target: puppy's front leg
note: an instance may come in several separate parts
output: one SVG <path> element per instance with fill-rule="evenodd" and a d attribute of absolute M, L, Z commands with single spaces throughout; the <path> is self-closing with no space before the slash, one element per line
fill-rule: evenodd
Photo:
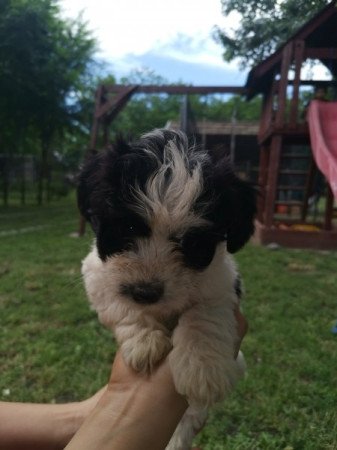
<path fill-rule="evenodd" d="M 156 364 L 168 354 L 172 346 L 168 331 L 163 325 L 156 321 L 151 317 L 147 317 L 141 316 L 134 320 L 125 319 L 116 324 L 115 329 L 115 334 L 120 346 L 125 362 L 138 372 L 152 371 Z"/>
<path fill-rule="evenodd" d="M 206 407 L 222 400 L 232 389 L 235 383 L 242 373 L 234 357 L 234 344 L 237 334 L 234 314 L 231 308 L 207 308 L 198 307 L 191 309 L 183 314 L 174 332 L 173 339 L 173 349 L 169 356 L 171 369 L 173 374 L 175 385 L 178 392 L 186 396 L 190 404 L 197 407 Z"/>

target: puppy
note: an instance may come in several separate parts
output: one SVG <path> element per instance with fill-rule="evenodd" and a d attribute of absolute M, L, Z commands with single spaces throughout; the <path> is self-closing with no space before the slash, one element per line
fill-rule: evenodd
<path fill-rule="evenodd" d="M 87 294 L 102 323 L 113 330 L 126 363 L 138 371 L 151 371 L 167 354 L 177 392 L 187 397 L 190 406 L 166 448 L 170 450 L 188 450 L 196 431 L 204 424 L 208 407 L 226 397 L 242 374 L 242 364 L 234 358 L 234 348 L 238 339 L 234 311 L 240 296 L 240 279 L 231 255 L 245 244 L 254 231 L 253 221 L 256 210 L 256 193 L 252 186 L 236 177 L 225 157 L 218 158 L 198 147 L 189 145 L 187 137 L 183 133 L 164 129 L 153 131 L 141 137 L 139 141 L 131 143 L 120 140 L 108 151 L 97 153 L 85 165 L 80 176 L 78 202 L 81 213 L 91 224 L 96 236 L 93 248 L 83 262 L 82 271 Z"/>

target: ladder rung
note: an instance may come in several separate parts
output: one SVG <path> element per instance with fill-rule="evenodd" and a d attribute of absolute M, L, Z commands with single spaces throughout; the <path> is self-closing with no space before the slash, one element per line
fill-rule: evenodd
<path fill-rule="evenodd" d="M 305 186 L 297 186 L 285 185 L 281 185 L 277 187 L 277 190 L 293 190 L 300 191 L 305 189 L 307 187 Z"/>
<path fill-rule="evenodd" d="M 294 201 L 296 200 L 288 201 L 279 200 L 275 201 L 275 204 L 278 205 L 284 205 L 289 206 L 287 205 L 292 206 L 303 205 L 303 202 L 301 201 Z"/>
<path fill-rule="evenodd" d="M 291 159 L 289 158 L 298 159 L 309 159 L 310 157 L 310 155 L 296 154 L 286 153 L 280 156 L 283 158 L 287 158 Z"/>
<path fill-rule="evenodd" d="M 292 175 L 307 175 L 308 173 L 307 171 L 303 170 L 293 170 L 287 169 L 289 170 L 280 170 L 279 174 Z"/>

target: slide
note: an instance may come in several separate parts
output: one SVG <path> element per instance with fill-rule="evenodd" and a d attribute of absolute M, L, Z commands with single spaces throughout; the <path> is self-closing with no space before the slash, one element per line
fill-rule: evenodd
<path fill-rule="evenodd" d="M 327 102 L 316 100 L 310 102 L 307 114 L 307 118 L 309 125 L 311 144 L 314 158 L 318 167 L 325 176 L 329 183 L 336 200 L 337 198 L 337 102 Z"/>

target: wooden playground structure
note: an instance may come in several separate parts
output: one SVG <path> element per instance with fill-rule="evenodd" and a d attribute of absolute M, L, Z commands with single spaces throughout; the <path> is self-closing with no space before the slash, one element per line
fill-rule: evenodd
<path fill-rule="evenodd" d="M 310 86 L 317 89 L 332 89 L 336 97 L 336 81 L 316 81 L 303 79 L 303 64 L 309 60 L 319 60 L 331 75 L 332 80 L 337 80 L 337 9 L 334 1 L 322 10 L 308 22 L 273 54 L 252 69 L 247 79 L 246 88 L 248 100 L 259 93 L 263 95 L 263 105 L 258 136 L 260 151 L 260 162 L 259 183 L 262 192 L 259 201 L 256 241 L 263 244 L 274 243 L 290 247 L 298 247 L 326 249 L 337 248 L 337 230 L 334 226 L 335 211 L 333 194 L 329 183 L 325 182 L 317 167 L 305 112 L 299 108 L 300 89 L 306 89 Z M 335 103 L 335 128 L 337 133 L 337 103 Z M 335 159 L 331 159 L 331 164 L 335 164 L 337 170 L 337 150 L 335 149 Z M 316 208 L 315 214 L 310 213 L 312 208 Z M 336 148 L 337 140 L 331 143 Z M 316 185 L 321 185 L 319 193 Z"/>
<path fill-rule="evenodd" d="M 290 247 L 326 249 L 337 248 L 337 234 L 333 192 L 318 169 L 311 146 L 309 127 L 306 117 L 306 111 L 300 110 L 300 94 L 303 89 L 316 88 L 328 88 L 337 93 L 337 8 L 335 1 L 325 7 L 296 33 L 273 54 L 252 69 L 244 87 L 230 86 L 184 86 L 180 85 L 152 86 L 101 85 L 96 92 L 94 119 L 91 134 L 90 149 L 103 148 L 109 144 L 109 128 L 114 119 L 126 105 L 135 93 L 149 94 L 202 95 L 220 93 L 245 95 L 248 101 L 256 95 L 263 95 L 263 104 L 258 135 L 260 152 L 259 184 L 261 191 L 259 201 L 255 240 L 262 244 L 275 243 Z M 303 79 L 303 64 L 309 60 L 319 60 L 331 75 L 331 81 Z M 181 128 L 192 133 L 188 107 L 182 110 Z M 79 231 L 80 236 L 84 231 L 83 219 Z M 334 163 L 337 167 L 337 149 Z"/>

